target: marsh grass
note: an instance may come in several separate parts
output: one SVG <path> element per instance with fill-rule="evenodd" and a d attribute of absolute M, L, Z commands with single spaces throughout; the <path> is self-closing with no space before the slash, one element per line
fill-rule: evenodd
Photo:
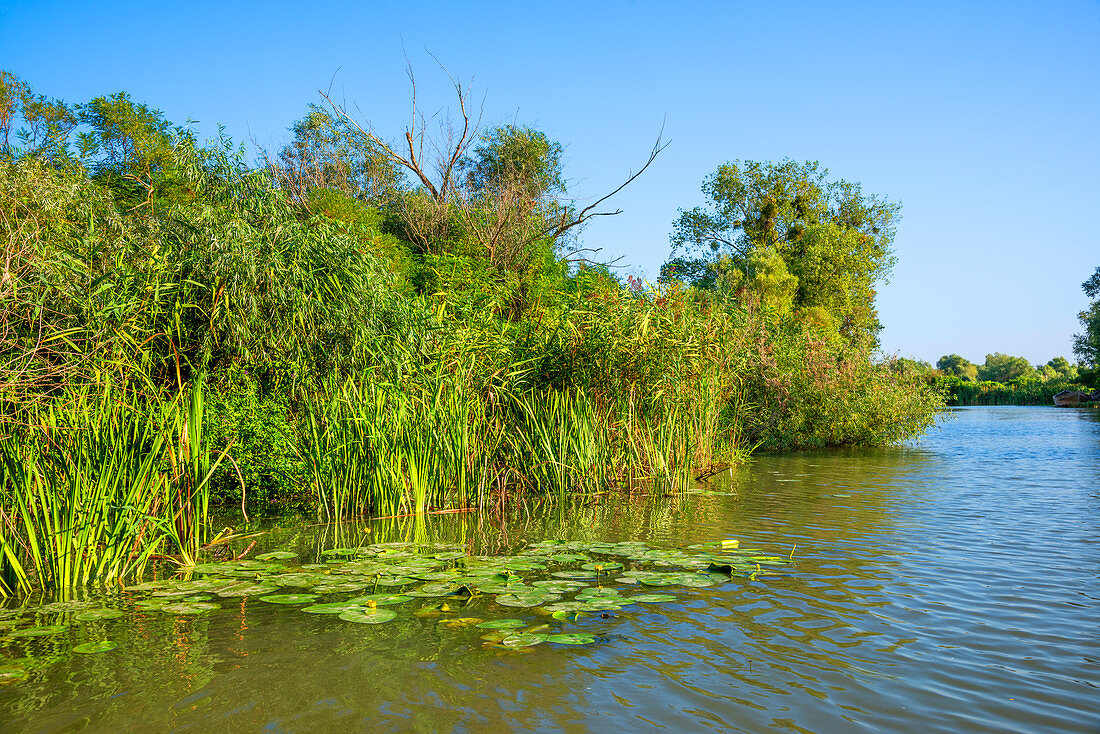
<path fill-rule="evenodd" d="M 3 561 L 1 595 L 28 591 L 33 587 L 66 592 L 91 584 L 109 584 L 140 575 L 154 554 L 175 554 L 185 563 L 193 563 L 203 543 L 209 499 L 206 483 L 224 454 L 211 451 L 202 441 L 202 390 L 198 385 L 176 396 L 146 398 L 123 391 L 106 378 L 72 389 L 23 413 L 19 426 L 9 425 L 8 435 L 0 444 L 0 494 L 5 512 L 0 518 L 0 552 Z"/>

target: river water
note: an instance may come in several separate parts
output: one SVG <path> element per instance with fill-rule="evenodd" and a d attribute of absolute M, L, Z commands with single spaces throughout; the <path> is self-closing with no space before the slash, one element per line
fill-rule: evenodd
<path fill-rule="evenodd" d="M 460 543 L 479 553 L 515 551 L 543 538 L 590 542 L 636 540 L 667 549 L 727 539 L 795 560 L 775 573 L 678 593 L 675 603 L 636 605 L 568 625 L 596 636 L 594 644 L 501 650 L 482 644 L 477 630 L 453 630 L 413 616 L 398 624 L 359 625 L 244 598 L 197 617 L 137 612 L 42 638 L 0 637 L 0 662 L 16 660 L 29 674 L 0 686 L 0 732 L 110 731 L 279 732 L 356 731 L 483 731 L 1098 732 L 1100 724 L 1100 411 L 1005 407 L 955 409 L 918 444 L 882 449 L 762 457 L 697 491 L 674 497 L 605 497 L 567 510 L 529 505 L 503 517 L 463 515 L 381 521 L 368 528 L 277 528 L 260 540 L 266 548 L 287 548 L 322 561 L 320 551 L 336 543 L 387 540 Z M 71 648 L 98 635 L 119 643 L 110 653 L 79 655 Z M 110 602 L 129 608 L 123 593 Z"/>

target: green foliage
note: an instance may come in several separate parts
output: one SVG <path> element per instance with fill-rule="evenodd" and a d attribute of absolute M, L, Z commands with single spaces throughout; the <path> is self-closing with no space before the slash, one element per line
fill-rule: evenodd
<path fill-rule="evenodd" d="M 1081 286 L 1088 297 L 1094 299 L 1087 309 L 1079 313 L 1078 318 L 1084 330 L 1080 333 L 1074 335 L 1074 353 L 1082 365 L 1094 368 L 1100 367 L 1100 266 Z"/>
<path fill-rule="evenodd" d="M 1065 357 L 1059 356 L 1052 359 L 1045 364 L 1043 368 L 1049 368 L 1050 372 L 1055 376 L 1070 379 L 1077 377 L 1078 373 L 1078 368 L 1070 363 Z M 1044 372 L 1044 376 L 1050 373 Z"/>
<path fill-rule="evenodd" d="M 565 185 L 562 175 L 562 146 L 558 142 L 550 140 L 545 133 L 532 128 L 507 125 L 488 129 L 482 136 L 472 155 L 462 161 L 461 166 L 467 177 L 467 186 L 477 192 L 487 192 L 502 186 L 516 187 L 532 202 L 538 201 L 547 195 L 565 193 Z"/>
<path fill-rule="evenodd" d="M 318 211 L 310 200 L 313 189 L 326 189 L 377 207 L 392 202 L 404 186 L 403 177 L 392 160 L 373 141 L 361 134 L 345 117 L 333 115 L 319 106 L 311 104 L 307 115 L 292 125 L 294 139 L 281 150 L 277 161 L 271 161 L 270 166 L 280 184 L 295 200 L 306 204 L 314 212 Z"/>
<path fill-rule="evenodd" d="M 208 481 L 223 456 L 212 451 L 202 435 L 203 403 L 199 385 L 176 396 L 127 394 L 105 380 L 69 388 L 47 405 L 8 406 L 10 423 L 0 444 L 0 505 L 5 510 L 0 516 L 0 596 L 35 587 L 66 592 L 89 584 L 114 582 L 139 575 L 154 553 L 177 552 L 186 560 L 194 559 L 207 531 Z"/>
<path fill-rule="evenodd" d="M 77 111 L 62 101 L 49 99 L 42 95 L 36 95 L 27 84 L 10 72 L 0 70 L 0 159 L 12 160 L 16 155 L 50 161 L 60 166 L 69 162 L 69 144 L 71 136 L 78 123 Z"/>
<path fill-rule="evenodd" d="M 1075 390 L 1082 389 L 1082 384 L 1075 380 L 1060 378 L 1045 380 L 1036 377 L 1024 378 L 1006 382 L 983 381 L 979 382 L 965 381 L 952 375 L 941 379 L 940 385 L 948 395 L 948 404 L 965 406 L 972 405 L 1051 405 L 1053 395 L 1064 390 Z"/>
<path fill-rule="evenodd" d="M 978 367 L 959 355 L 955 354 L 942 356 L 936 363 L 936 368 L 946 375 L 957 377 L 965 381 L 976 381 L 978 376 Z"/>
<path fill-rule="evenodd" d="M 754 253 L 773 251 L 779 254 L 796 284 L 792 306 L 798 309 L 820 309 L 828 313 L 842 335 L 851 342 L 874 338 L 881 328 L 874 307 L 874 285 L 887 276 L 895 260 L 891 248 L 899 205 L 861 192 L 860 184 L 828 180 L 828 172 L 816 163 L 799 164 L 786 159 L 778 164 L 736 161 L 722 166 L 702 185 L 708 205 L 683 212 L 673 226 L 673 257 L 664 266 L 661 277 L 683 279 L 705 288 L 746 286 L 740 279 L 722 277 L 730 271 L 749 272 Z"/>
<path fill-rule="evenodd" d="M 278 505 L 299 503 L 303 488 L 306 484 L 306 471 L 297 453 L 298 432 L 291 399 L 278 379 L 269 378 L 264 385 L 254 374 L 235 367 L 215 378 L 207 397 L 207 432 L 211 446 L 227 452 L 229 459 L 221 464 L 211 481 L 211 499 L 221 504 L 236 506 L 246 499 L 248 504 L 257 509 Z M 241 498 L 242 486 L 247 497 Z"/>
<path fill-rule="evenodd" d="M 1025 358 L 995 352 L 986 356 L 984 364 L 978 367 L 978 380 L 1005 383 L 1015 380 L 1036 376 L 1036 371 Z"/>
<path fill-rule="evenodd" d="M 306 502 L 328 521 L 478 503 L 519 490 L 555 496 L 640 484 L 683 488 L 694 473 L 730 466 L 758 446 L 771 449 L 884 444 L 924 430 L 943 398 L 912 365 L 880 363 L 872 353 L 873 284 L 889 267 L 894 205 L 861 195 L 857 185 L 829 181 L 814 163 L 723 167 L 711 182 L 716 213 L 685 213 L 685 222 L 720 224 L 741 204 L 747 213 L 726 223 L 730 247 L 697 267 L 699 288 L 673 280 L 652 288 L 630 278 L 626 286 L 605 266 L 572 262 L 565 237 L 574 212 L 562 200 L 561 147 L 536 130 L 511 126 L 490 130 L 461 166 L 465 175 L 446 198 L 403 186 L 361 136 L 314 108 L 279 162 L 256 170 L 226 138 L 205 145 L 121 93 L 78 106 L 83 167 L 68 156 L 64 126 L 41 128 L 57 142 L 49 155 L 10 145 L 0 163 L 0 234 L 9 248 L 0 294 L 6 308 L 0 329 L 0 437 L 7 468 L 1 486 L 3 576 L 16 586 L 77 583 L 134 573 L 151 553 L 171 552 L 192 563 L 208 540 L 205 519 L 210 501 L 256 508 Z M 102 562 L 99 549 L 122 547 L 105 536 L 72 535 L 73 523 L 58 525 L 48 513 L 100 481 L 136 494 L 110 499 L 139 509 L 119 531 L 133 554 Z M 5 77 L 2 125 L 27 124 L 29 92 Z M 75 480 L 50 443 L 70 440 Z M 49 565 L 74 554 L 90 561 L 75 573 Z M 48 557 L 26 549 L 55 542 L 59 532 L 68 544 Z M 41 426 L 65 423 L 64 439 Z"/>

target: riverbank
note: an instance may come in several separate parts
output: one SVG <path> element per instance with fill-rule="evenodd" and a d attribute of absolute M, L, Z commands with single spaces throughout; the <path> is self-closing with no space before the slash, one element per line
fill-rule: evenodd
<path fill-rule="evenodd" d="M 46 109 L 70 123 L 24 151 L 8 146 L 0 157 L 0 236 L 7 244 L 0 325 L 0 594 L 113 582 L 137 576 L 155 555 L 193 562 L 212 539 L 208 508 L 222 504 L 260 513 L 277 506 L 301 507 L 325 521 L 488 505 L 524 495 L 554 498 L 643 487 L 659 492 L 682 491 L 698 477 L 738 464 L 753 451 L 887 444 L 921 433 L 932 423 L 942 396 L 915 376 L 876 357 L 873 300 L 860 296 L 859 324 L 844 316 L 844 298 L 825 298 L 788 271 L 777 301 L 769 284 L 777 256 L 753 258 L 737 288 L 620 277 L 573 238 L 590 211 L 564 196 L 559 145 L 529 127 L 499 126 L 456 149 L 444 184 L 427 176 L 415 187 L 377 140 L 348 126 L 341 110 L 316 108 L 294 126 L 295 143 L 255 165 L 227 138 L 205 144 L 123 93 L 76 106 L 36 98 L 8 74 L 3 89 L 24 118 Z M 864 237 L 832 220 L 826 201 L 811 213 L 830 221 L 819 256 L 846 262 L 843 247 Z M 851 279 L 868 289 L 883 267 L 867 265 Z M 890 241 L 884 230 L 877 248 L 885 259 Z"/>

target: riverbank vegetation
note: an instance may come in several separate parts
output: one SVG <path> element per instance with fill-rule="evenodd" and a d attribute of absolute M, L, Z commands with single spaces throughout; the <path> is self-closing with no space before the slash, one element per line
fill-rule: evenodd
<path fill-rule="evenodd" d="M 928 427 L 942 398 L 916 374 L 877 359 L 874 284 L 887 273 L 897 207 L 830 178 L 814 164 L 746 164 L 743 173 L 721 169 L 713 187 L 721 216 L 735 204 L 743 214 L 710 220 L 688 211 L 676 225 L 677 254 L 656 285 L 618 276 L 576 237 L 589 219 L 612 211 L 568 197 L 559 145 L 534 128 L 477 126 L 458 84 L 455 119 L 437 136 L 415 124 L 394 148 L 338 105 L 314 106 L 292 127 L 293 141 L 255 163 L 227 138 L 206 142 L 121 93 L 74 105 L 46 98 L 5 72 L 0 77 L 0 227 L 5 250 L 0 286 L 0 594 L 133 578 L 149 560 L 169 555 L 188 564 L 213 543 L 208 508 L 219 504 L 257 513 L 293 505 L 329 521 L 495 503 L 520 492 L 551 496 L 640 487 L 669 491 L 742 460 L 752 451 L 885 444 Z M 710 228 L 721 228 L 731 252 L 711 249 Z M 625 186 L 660 153 L 660 141 L 636 173 L 623 175 Z"/>
<path fill-rule="evenodd" d="M 1024 358 L 996 352 L 986 356 L 984 363 L 976 364 L 957 354 L 945 355 L 939 359 L 934 367 L 928 362 L 900 358 L 894 365 L 921 375 L 926 382 L 945 393 L 948 405 L 964 406 L 973 405 L 1050 405 L 1053 395 L 1064 390 L 1088 390 L 1095 379 L 1095 371 L 1081 365 L 1071 364 L 1065 357 L 1056 357 L 1043 364 L 1033 366 Z"/>

